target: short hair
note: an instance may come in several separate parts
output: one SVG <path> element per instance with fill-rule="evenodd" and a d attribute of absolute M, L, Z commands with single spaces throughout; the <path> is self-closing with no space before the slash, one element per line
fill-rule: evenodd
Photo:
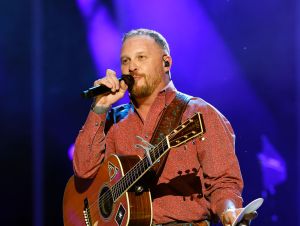
<path fill-rule="evenodd" d="M 141 28 L 139 29 L 134 29 L 124 34 L 123 38 L 122 39 L 122 45 L 128 38 L 136 36 L 147 36 L 152 38 L 169 56 L 170 54 L 170 52 L 169 45 L 166 40 L 159 32 L 153 30 Z"/>

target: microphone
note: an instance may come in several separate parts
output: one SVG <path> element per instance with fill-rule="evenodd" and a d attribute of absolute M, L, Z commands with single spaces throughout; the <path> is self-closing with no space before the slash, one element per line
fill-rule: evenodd
<path fill-rule="evenodd" d="M 104 85 L 97 85 L 99 86 L 92 87 L 87 90 L 83 91 L 81 94 L 82 97 L 85 98 L 92 98 L 98 95 L 99 95 L 111 92 L 111 88 L 108 87 Z M 128 89 L 130 92 L 132 88 L 134 83 L 134 78 L 130 75 L 122 75 L 121 78 L 117 79 L 120 81 L 123 80 L 128 87 Z"/>

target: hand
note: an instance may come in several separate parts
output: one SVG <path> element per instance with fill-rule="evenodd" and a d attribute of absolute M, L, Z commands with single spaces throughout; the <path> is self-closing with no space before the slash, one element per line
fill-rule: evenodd
<path fill-rule="evenodd" d="M 106 94 L 100 95 L 99 95 L 95 98 L 94 109 L 107 108 L 109 108 L 112 104 L 116 102 L 123 97 L 128 87 L 123 80 L 120 83 L 116 76 L 116 74 L 113 70 L 107 69 L 106 74 L 106 76 L 102 78 L 97 80 L 94 82 L 94 86 L 100 85 L 104 85 L 111 89 L 111 92 Z"/>
<path fill-rule="evenodd" d="M 239 214 L 243 209 L 244 208 L 239 208 L 237 209 L 229 209 L 224 212 L 223 213 L 221 217 L 222 224 L 225 226 L 231 226 Z M 252 220 L 257 217 L 257 212 L 255 211 L 248 214 L 245 214 L 243 218 L 239 224 L 237 225 L 240 226 L 249 226 Z"/>

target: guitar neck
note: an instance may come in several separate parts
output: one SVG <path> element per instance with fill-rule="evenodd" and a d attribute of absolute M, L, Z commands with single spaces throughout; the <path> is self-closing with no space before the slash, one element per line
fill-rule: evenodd
<path fill-rule="evenodd" d="M 149 151 L 151 160 L 151 163 L 147 157 L 145 157 L 141 160 L 133 167 L 111 188 L 112 190 L 113 198 L 115 202 L 119 197 L 121 197 L 122 196 L 124 192 L 128 191 L 144 174 L 152 168 L 152 167 L 170 148 L 167 137 L 166 139 L 165 137 L 159 144 Z"/>
<path fill-rule="evenodd" d="M 115 202 L 125 192 L 133 186 L 133 184 L 137 182 L 146 172 L 150 170 L 155 163 L 165 154 L 166 154 L 169 149 L 179 146 L 184 143 L 198 136 L 203 134 L 205 131 L 202 115 L 199 113 L 195 113 L 194 116 L 189 119 L 183 123 L 175 129 L 168 135 L 157 145 L 149 151 L 149 156 L 146 156 L 130 169 L 112 188 L 112 195 Z"/>

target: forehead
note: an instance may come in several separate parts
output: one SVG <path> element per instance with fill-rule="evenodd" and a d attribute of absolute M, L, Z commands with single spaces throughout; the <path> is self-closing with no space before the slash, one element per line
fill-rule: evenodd
<path fill-rule="evenodd" d="M 121 55 L 129 53 L 145 51 L 163 51 L 161 47 L 156 43 L 154 39 L 148 36 L 143 36 L 145 35 L 141 36 L 134 36 L 129 38 L 125 40 L 122 46 L 121 53 Z"/>

